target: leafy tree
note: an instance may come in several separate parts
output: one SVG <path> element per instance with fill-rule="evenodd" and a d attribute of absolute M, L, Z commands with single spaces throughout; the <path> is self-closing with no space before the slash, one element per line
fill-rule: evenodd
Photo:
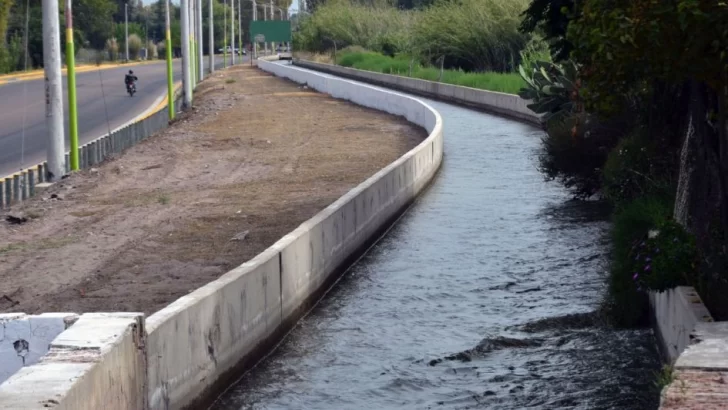
<path fill-rule="evenodd" d="M 718 275 L 724 270 L 719 265 L 726 262 L 725 248 L 728 231 L 728 139 L 726 133 L 726 89 L 728 78 L 728 2 L 715 0 L 585 0 L 580 2 L 577 17 L 570 22 L 567 36 L 574 46 L 572 55 L 583 67 L 581 74 L 584 83 L 583 96 L 587 109 L 607 115 L 617 111 L 624 103 L 626 95 L 633 95 L 642 100 L 643 106 L 660 108 L 659 122 L 666 121 L 679 131 L 677 141 L 673 141 L 684 160 L 675 167 L 680 173 L 675 204 L 675 218 L 694 234 L 702 251 L 710 255 L 709 249 L 717 250 L 717 258 L 703 257 L 703 268 Z M 650 133 L 649 138 L 657 141 L 661 133 Z"/>
<path fill-rule="evenodd" d="M 523 14 L 523 20 L 519 29 L 525 33 L 532 33 L 538 31 L 542 31 L 544 35 L 544 39 L 550 43 L 550 50 L 555 61 L 560 61 L 568 58 L 572 45 L 566 37 L 570 16 L 574 8 L 574 0 L 532 0 L 530 5 Z"/>

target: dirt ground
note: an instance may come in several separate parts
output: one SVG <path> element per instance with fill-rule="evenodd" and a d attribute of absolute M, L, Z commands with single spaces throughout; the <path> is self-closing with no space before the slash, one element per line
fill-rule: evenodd
<path fill-rule="evenodd" d="M 4 213 L 0 222 L 0 312 L 39 312 L 140 311 L 150 314 L 253 257 L 365 179 L 416 145 L 426 136 L 425 131 L 399 118 L 339 101 L 249 67 L 239 67 L 217 74 L 200 85 L 192 112 L 185 115 L 170 128 L 93 169 L 70 176 L 28 202 Z M 5 220 L 8 214 L 28 217 L 28 222 L 16 225 Z"/>

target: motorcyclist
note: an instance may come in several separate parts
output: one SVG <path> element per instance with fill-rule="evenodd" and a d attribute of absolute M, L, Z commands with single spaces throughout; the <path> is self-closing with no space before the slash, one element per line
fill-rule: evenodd
<path fill-rule="evenodd" d="M 138 78 L 134 75 L 133 70 L 129 70 L 129 71 L 125 76 L 125 84 L 127 87 L 127 88 L 131 86 L 134 82 L 138 80 Z"/>

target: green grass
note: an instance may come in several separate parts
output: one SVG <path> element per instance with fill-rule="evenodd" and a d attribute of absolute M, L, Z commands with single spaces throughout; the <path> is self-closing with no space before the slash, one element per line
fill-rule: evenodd
<path fill-rule="evenodd" d="M 444 83 L 492 91 L 515 94 L 526 84 L 518 73 L 497 73 L 493 72 L 471 73 L 453 70 L 444 70 L 441 81 Z M 369 71 L 405 76 L 409 76 L 410 59 L 406 56 L 391 57 L 371 52 L 343 52 L 337 57 L 337 64 L 344 66 Z M 432 81 L 437 81 L 439 76 L 439 69 L 432 67 L 425 67 L 415 62 L 412 68 L 412 77 Z"/>

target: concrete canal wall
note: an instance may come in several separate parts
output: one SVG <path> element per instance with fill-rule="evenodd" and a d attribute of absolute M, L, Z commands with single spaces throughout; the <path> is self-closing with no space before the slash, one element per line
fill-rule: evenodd
<path fill-rule="evenodd" d="M 355 188 L 253 259 L 205 286 L 178 300 L 147 319 L 148 402 L 151 409 L 175 409 L 197 405 L 197 400 L 216 388 L 227 384 L 235 370 L 253 362 L 272 348 L 280 337 L 321 294 L 364 247 L 395 219 L 429 182 L 439 168 L 443 155 L 442 120 L 437 112 L 417 99 L 281 64 L 257 60 L 261 69 L 309 86 L 318 91 L 362 105 L 402 116 L 426 129 L 430 134 L 421 144 Z"/>

